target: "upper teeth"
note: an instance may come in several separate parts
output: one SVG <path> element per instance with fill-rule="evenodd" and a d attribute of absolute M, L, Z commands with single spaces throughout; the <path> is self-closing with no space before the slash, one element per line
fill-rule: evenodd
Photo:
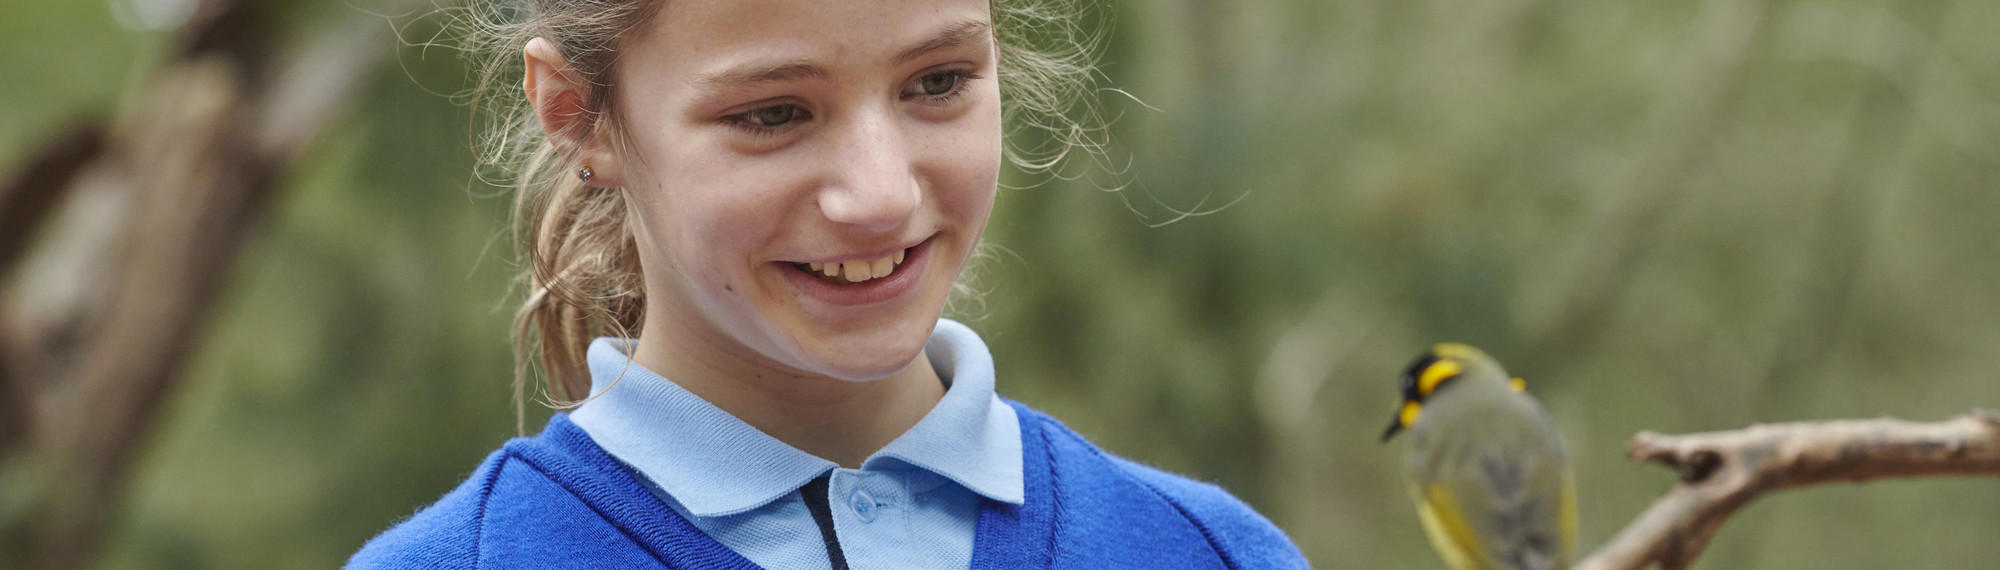
<path fill-rule="evenodd" d="M 855 260 L 829 263 L 813 262 L 808 264 L 813 271 L 821 272 L 828 277 L 841 277 L 850 282 L 858 282 L 887 276 L 905 260 L 905 250 L 900 250 L 892 254 L 871 260 Z"/>

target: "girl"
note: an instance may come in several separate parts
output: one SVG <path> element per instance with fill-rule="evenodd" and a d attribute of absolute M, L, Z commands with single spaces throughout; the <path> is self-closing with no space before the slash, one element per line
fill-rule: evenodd
<path fill-rule="evenodd" d="M 1303 559 L 1282 532 L 1224 491 L 1111 456 L 1046 416 L 994 395 L 994 366 L 982 340 L 939 314 L 988 220 L 1002 157 L 1002 79 L 1013 103 L 1048 110 L 1090 73 L 1062 54 L 1027 51 L 1019 37 L 1075 17 L 1066 2 L 1024 6 L 978 0 L 534 0 L 521 27 L 525 98 L 538 140 L 526 153 L 520 205 L 529 224 L 530 296 L 521 314 L 522 337 L 534 340 L 553 395 L 582 403 L 554 417 L 538 436 L 509 442 L 445 497 L 370 541 L 349 563 L 353 567 L 998 568 L 1061 567 L 1304 567 Z"/>

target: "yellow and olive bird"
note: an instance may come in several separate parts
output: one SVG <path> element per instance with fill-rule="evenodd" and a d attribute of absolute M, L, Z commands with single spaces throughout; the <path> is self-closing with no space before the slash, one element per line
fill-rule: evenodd
<path fill-rule="evenodd" d="M 1407 431 L 1403 466 L 1409 489 L 1433 547 L 1456 570 L 1541 570 L 1567 567 L 1576 529 L 1574 485 L 1560 435 L 1540 405 L 1525 392 L 1522 380 L 1510 377 L 1495 360 L 1472 346 L 1443 342 L 1418 357 L 1401 377 L 1402 403 L 1381 441 Z"/>

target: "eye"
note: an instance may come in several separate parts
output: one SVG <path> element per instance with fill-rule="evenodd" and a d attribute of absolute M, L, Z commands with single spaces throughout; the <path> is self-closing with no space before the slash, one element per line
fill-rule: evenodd
<path fill-rule="evenodd" d="M 953 99 L 964 92 L 968 83 L 980 77 L 976 74 L 966 69 L 954 69 L 952 70 L 943 70 L 925 74 L 912 83 L 902 94 L 905 99 L 920 98 L 935 102 L 943 102 Z"/>
<path fill-rule="evenodd" d="M 784 104 L 754 109 L 744 114 L 743 118 L 752 125 L 766 128 L 782 126 L 791 122 L 795 119 L 801 118 L 802 109 L 792 104 Z"/>
<path fill-rule="evenodd" d="M 1421 375 L 1439 361 L 1436 356 L 1427 352 L 1421 355 L 1406 368 L 1401 377 L 1401 391 L 1405 398 L 1412 400 L 1422 400 L 1424 395 L 1420 389 L 1419 380 Z"/>
<path fill-rule="evenodd" d="M 951 92 L 957 85 L 960 78 L 957 74 L 949 72 L 941 72 L 927 75 L 921 79 L 919 85 L 924 94 L 934 96 L 941 95 Z"/>
<path fill-rule="evenodd" d="M 812 118 L 812 113 L 800 105 L 792 103 L 784 103 L 756 108 L 724 117 L 722 122 L 731 127 L 756 135 L 770 135 L 793 128 L 799 124 Z"/>

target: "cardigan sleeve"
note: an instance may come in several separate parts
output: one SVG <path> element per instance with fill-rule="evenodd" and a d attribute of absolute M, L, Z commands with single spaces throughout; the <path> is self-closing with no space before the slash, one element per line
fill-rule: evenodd
<path fill-rule="evenodd" d="M 345 565 L 348 569 L 405 568 L 439 569 L 476 567 L 485 507 L 505 453 L 496 451 L 483 462 L 475 472 L 457 487 L 438 500 L 368 541 Z"/>
<path fill-rule="evenodd" d="M 1166 499 L 1200 528 L 1231 568 L 1310 568 L 1302 554 L 1284 532 L 1266 518 L 1219 486 L 1189 479 L 1116 456 L 1109 456 L 1119 467 Z"/>

